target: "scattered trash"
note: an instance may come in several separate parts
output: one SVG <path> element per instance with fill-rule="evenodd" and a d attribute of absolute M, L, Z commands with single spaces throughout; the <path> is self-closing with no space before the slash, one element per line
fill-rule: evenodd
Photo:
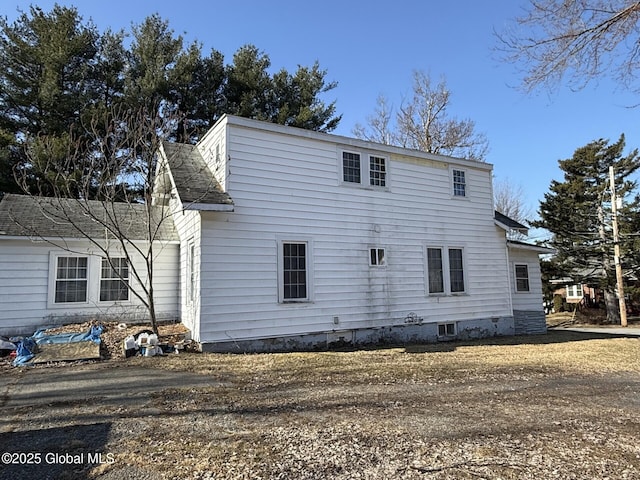
<path fill-rule="evenodd" d="M 7 339 L 3 338 L 0 338 L 0 356 L 5 356 L 16 350 L 17 346 L 16 347 L 16 343 L 12 342 Z"/>
<path fill-rule="evenodd" d="M 47 328 L 42 328 L 38 330 L 30 337 L 26 337 L 18 342 L 16 356 L 12 364 L 15 366 L 24 366 L 36 363 L 34 359 L 41 349 L 45 349 L 49 345 L 55 345 L 74 344 L 82 342 L 89 342 L 98 346 L 101 342 L 100 336 L 103 330 L 101 326 L 97 325 L 93 325 L 87 332 L 81 333 L 67 333 L 51 335 L 46 333 Z M 96 351 L 99 359 L 99 348 L 91 348 L 88 354 L 86 349 L 82 349 L 80 354 L 77 348 L 73 348 L 71 353 L 69 348 L 59 347 L 49 351 L 50 354 L 45 361 L 78 360 L 78 359 L 95 358 Z"/>

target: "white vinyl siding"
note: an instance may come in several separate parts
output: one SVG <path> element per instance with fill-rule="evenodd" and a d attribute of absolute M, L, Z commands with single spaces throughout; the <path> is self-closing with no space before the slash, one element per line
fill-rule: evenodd
<path fill-rule="evenodd" d="M 235 212 L 201 212 L 200 299 L 201 341 L 209 342 L 296 335 L 336 329 L 333 316 L 340 316 L 340 329 L 371 328 L 402 324 L 411 311 L 429 323 L 445 317 L 454 321 L 511 315 L 504 234 L 494 224 L 490 165 L 465 161 L 468 202 L 451 202 L 451 165 L 415 151 L 415 157 L 391 146 L 385 153 L 387 174 L 393 173 L 393 191 L 380 188 L 349 188 L 343 177 L 343 152 L 360 152 L 367 165 L 371 144 L 355 141 L 346 148 L 329 136 L 235 117 L 217 127 L 226 129 L 230 174 L 226 187 L 235 204 Z M 426 296 L 425 245 L 464 249 L 464 295 Z M 279 241 L 299 241 L 312 238 L 313 246 L 309 245 L 310 300 L 303 302 L 282 302 Z M 386 268 L 370 268 L 370 248 L 384 245 L 387 255 Z M 460 246 L 461 238 L 470 239 Z M 392 250 L 393 262 L 387 261 Z"/>
<path fill-rule="evenodd" d="M 0 239 L 0 331 L 0 335 L 11 335 L 15 333 L 30 334 L 43 325 L 62 322 L 66 319 L 74 320 L 91 319 L 129 319 L 148 320 L 148 313 L 138 300 L 131 297 L 129 301 L 100 302 L 101 252 L 92 252 L 92 246 L 85 240 L 66 240 L 66 247 L 75 252 L 88 252 L 83 255 L 70 253 L 44 242 L 32 242 L 28 239 L 20 240 Z M 174 320 L 178 317 L 178 306 L 176 294 L 178 287 L 178 245 L 156 245 L 154 260 L 154 285 L 157 315 L 159 319 Z M 74 256 L 87 259 L 87 298 L 85 302 L 74 302 L 56 303 L 57 258 Z M 133 261 L 140 272 L 147 272 L 142 260 L 134 256 Z"/>
<path fill-rule="evenodd" d="M 510 265 L 511 286 L 513 307 L 514 310 L 529 311 L 542 311 L 543 307 L 543 300 L 541 274 L 538 253 L 530 250 L 519 248 L 515 245 L 509 247 Z M 515 268 L 519 266 L 526 266 L 526 270 L 528 275 L 528 291 L 518 290 L 518 278 L 520 278 L 520 288 L 524 288 L 524 269 L 520 268 L 519 274 Z"/>

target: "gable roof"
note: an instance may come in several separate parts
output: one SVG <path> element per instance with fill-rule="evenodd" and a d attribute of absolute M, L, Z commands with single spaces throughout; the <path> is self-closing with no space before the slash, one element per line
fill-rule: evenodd
<path fill-rule="evenodd" d="M 151 220 L 158 232 L 153 239 L 163 241 L 177 241 L 178 237 L 172 219 L 167 211 L 161 207 L 148 207 L 142 204 L 116 203 L 89 200 L 61 199 L 45 197 L 34 197 L 26 195 L 6 194 L 0 202 L 0 239 L 6 237 L 69 238 L 85 238 L 85 235 L 95 239 L 106 238 L 112 239 L 117 237 L 108 229 L 119 229 L 125 238 L 132 240 L 149 240 L 147 213 L 151 211 Z"/>
<path fill-rule="evenodd" d="M 198 210 L 233 210 L 233 202 L 231 198 L 223 189 L 206 163 L 197 146 L 179 143 L 163 142 L 162 150 L 181 203 L 185 209 Z"/>

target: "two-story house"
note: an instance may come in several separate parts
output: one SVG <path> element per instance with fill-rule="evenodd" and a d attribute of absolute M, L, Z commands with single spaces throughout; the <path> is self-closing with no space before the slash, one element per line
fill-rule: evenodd
<path fill-rule="evenodd" d="M 506 240 L 509 230 L 524 227 L 494 212 L 491 165 L 226 115 L 194 146 L 166 142 L 161 150 L 154 203 L 171 209 L 178 245 L 174 298 L 176 314 L 206 351 L 284 350 L 322 346 L 334 342 L 363 343 L 429 341 L 546 332 L 538 255 L 548 251 L 534 245 Z M 0 232 L 0 261 L 3 244 Z"/>

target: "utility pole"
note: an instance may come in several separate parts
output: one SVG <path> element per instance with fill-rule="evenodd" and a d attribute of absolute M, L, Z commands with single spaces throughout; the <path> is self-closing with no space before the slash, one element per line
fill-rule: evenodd
<path fill-rule="evenodd" d="M 616 190 L 614 176 L 614 167 L 610 165 L 609 169 L 611 196 L 612 223 L 614 246 L 614 261 L 616 273 L 616 281 L 619 304 L 621 325 L 623 327 L 627 327 L 627 320 L 626 303 L 624 293 L 624 289 L 622 268 L 620 260 L 620 251 L 618 227 L 617 216 L 617 203 Z"/>

